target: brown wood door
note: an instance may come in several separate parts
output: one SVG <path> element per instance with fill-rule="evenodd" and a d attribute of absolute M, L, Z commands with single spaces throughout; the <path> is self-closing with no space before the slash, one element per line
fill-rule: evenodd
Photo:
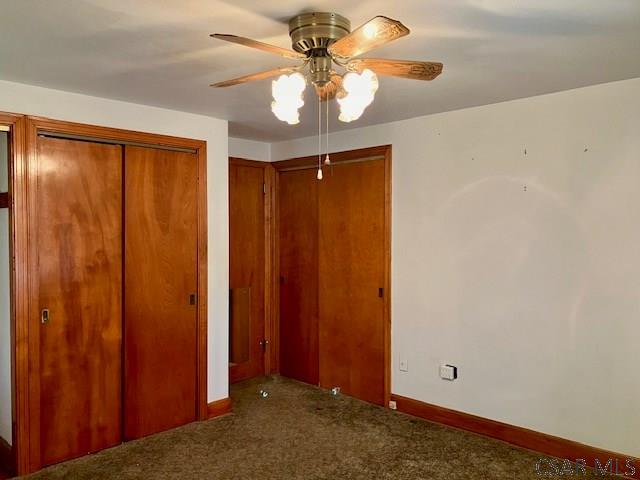
<path fill-rule="evenodd" d="M 264 168 L 260 166 L 252 166 L 231 160 L 229 166 L 230 279 L 230 320 L 229 329 L 230 337 L 229 356 L 230 368 L 229 372 L 230 382 L 236 382 L 265 374 L 265 346 L 261 343 L 265 338 L 265 223 Z"/>
<path fill-rule="evenodd" d="M 194 154 L 142 147 L 126 146 L 125 151 L 125 207 L 124 211 L 125 265 L 124 298 L 124 406 L 125 410 L 124 433 L 126 439 L 138 438 L 194 421 L 196 417 L 196 388 L 197 264 L 197 162 Z"/>
<path fill-rule="evenodd" d="M 282 375 L 313 384 L 318 384 L 318 197 L 318 183 L 314 169 L 279 172 L 279 236 L 280 288 L 280 371 Z"/>
<path fill-rule="evenodd" d="M 356 163 L 336 164 L 319 184 L 319 331 L 320 385 L 325 388 L 340 387 L 343 393 L 380 405 L 384 403 L 385 340 L 384 335 L 384 299 L 380 296 L 385 276 L 385 170 L 384 159 Z"/>
<path fill-rule="evenodd" d="M 38 261 L 38 292 L 40 309 L 45 312 L 40 324 L 40 440 L 42 465 L 48 465 L 115 445 L 121 441 L 121 347 L 122 339 L 121 296 L 122 274 L 122 147 L 79 141 L 39 137 L 37 141 L 37 158 L 35 176 L 38 180 L 35 196 L 37 208 L 37 231 L 33 237 L 37 243 Z"/>

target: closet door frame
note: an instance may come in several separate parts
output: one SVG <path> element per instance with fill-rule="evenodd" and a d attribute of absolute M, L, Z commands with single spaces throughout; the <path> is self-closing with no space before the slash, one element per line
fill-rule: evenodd
<path fill-rule="evenodd" d="M 24 305 L 25 299 L 17 294 L 21 286 L 25 285 L 27 280 L 24 267 L 27 257 L 23 254 L 25 245 L 23 238 L 17 238 L 16 232 L 25 227 L 25 217 L 22 209 L 24 204 L 19 197 L 25 173 L 25 115 L 0 112 L 0 127 L 9 132 L 8 153 L 9 182 L 8 195 L 0 199 L 9 210 L 10 232 L 9 246 L 10 250 L 10 287 L 11 309 L 10 328 L 11 356 L 12 366 L 11 371 L 12 383 L 11 387 L 12 409 L 12 446 L 0 445 L 0 465 L 11 473 L 17 473 L 17 460 L 22 451 L 18 444 L 26 444 L 28 440 L 28 434 L 23 425 L 16 422 L 19 413 L 24 410 L 24 404 L 18 404 L 16 399 L 21 399 L 24 388 L 24 381 L 27 377 L 23 374 L 23 383 L 17 383 L 18 374 L 26 368 L 26 358 L 21 350 L 15 346 L 25 344 L 27 332 L 26 326 L 16 323 L 16 314 Z"/>
<path fill-rule="evenodd" d="M 392 145 L 387 145 L 377 146 L 340 152 L 330 152 L 331 162 L 335 164 L 347 162 L 365 161 L 369 159 L 384 159 L 384 168 L 385 172 L 384 185 L 385 190 L 384 195 L 384 282 L 383 311 L 384 327 L 383 331 L 384 353 L 384 406 L 388 406 L 391 399 L 391 199 Z M 279 219 L 277 214 L 279 205 L 278 192 L 280 172 L 294 169 L 317 168 L 318 162 L 318 155 L 312 155 L 270 163 L 276 169 L 276 195 L 274 200 L 275 224 L 275 231 L 279 232 Z M 274 300 L 274 329 L 279 333 L 279 300 Z M 280 278 L 279 255 L 275 255 L 274 278 Z M 276 291 L 275 299 L 279 299 L 279 281 L 273 286 Z M 279 233 L 275 237 L 275 252 L 279 247 Z M 323 166 L 326 175 L 331 167 Z M 279 359 L 279 350 L 274 353 Z"/>
<path fill-rule="evenodd" d="M 197 420 L 207 419 L 207 203 L 206 180 L 206 141 L 197 140 L 54 120 L 40 117 L 25 117 L 21 136 L 13 136 L 14 142 L 18 143 L 13 151 L 12 161 L 13 239 L 15 261 L 13 301 L 14 300 L 14 335 L 12 342 L 14 353 L 14 424 L 13 447 L 16 472 L 21 476 L 42 468 L 40 453 L 40 359 L 37 260 L 36 242 L 29 237 L 35 230 L 37 207 L 35 200 L 37 180 L 36 176 L 37 144 L 38 135 L 44 132 L 62 137 L 83 139 L 113 143 L 133 143 L 153 147 L 191 150 L 196 154 L 198 175 L 197 186 L 197 298 L 196 399 Z M 0 125 L 4 120 L 0 114 Z"/>

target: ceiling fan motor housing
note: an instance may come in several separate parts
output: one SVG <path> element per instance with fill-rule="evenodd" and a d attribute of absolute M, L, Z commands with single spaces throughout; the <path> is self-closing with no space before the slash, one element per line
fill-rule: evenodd
<path fill-rule="evenodd" d="M 345 17 L 335 13 L 321 12 L 313 12 L 311 13 L 304 13 L 294 17 L 289 22 L 289 32 L 292 42 L 292 48 L 296 51 L 306 54 L 310 56 L 310 52 L 317 49 L 322 49 L 326 50 L 332 43 L 350 33 L 351 27 L 350 21 Z"/>
<path fill-rule="evenodd" d="M 294 50 L 306 54 L 310 59 L 310 70 L 312 83 L 317 86 L 323 86 L 330 81 L 331 71 L 331 58 L 327 51 L 328 47 L 334 42 L 350 33 L 351 25 L 348 19 L 336 13 L 321 12 L 303 13 L 289 20 L 289 32 Z"/>

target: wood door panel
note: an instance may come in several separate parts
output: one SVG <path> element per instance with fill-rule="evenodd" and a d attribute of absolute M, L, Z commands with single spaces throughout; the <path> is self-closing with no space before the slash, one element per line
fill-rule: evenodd
<path fill-rule="evenodd" d="M 47 465 L 99 450 L 121 442 L 121 370 L 122 200 L 122 147 L 79 141 L 39 137 L 37 141 L 37 215 L 38 289 L 40 309 L 49 309 L 49 322 L 40 326 L 40 439 L 42 464 Z"/>
<path fill-rule="evenodd" d="M 264 350 L 260 343 L 265 337 L 265 202 L 263 187 L 265 181 L 264 168 L 238 164 L 231 161 L 229 165 L 229 237 L 230 243 L 229 278 L 231 293 L 230 313 L 238 314 L 248 307 L 249 318 L 245 326 L 230 324 L 232 339 L 230 346 L 230 382 L 236 382 L 264 374 Z M 242 316 L 236 315 L 235 320 L 241 322 Z M 247 349 L 244 355 L 237 348 Z M 244 291 L 249 297 L 240 294 Z M 233 314 L 229 320 L 234 321 Z"/>
<path fill-rule="evenodd" d="M 379 289 L 385 285 L 384 253 L 385 249 L 385 171 L 384 159 L 334 165 L 332 174 L 327 174 L 319 186 L 319 339 L 320 385 L 327 388 L 339 386 L 343 393 L 380 405 L 384 403 L 385 342 L 384 329 L 384 299 L 379 296 Z"/>
<path fill-rule="evenodd" d="M 318 183 L 315 170 L 298 170 L 279 173 L 279 229 L 280 295 L 280 370 L 283 375 L 305 382 L 317 385 L 319 379 L 318 370 Z"/>
<path fill-rule="evenodd" d="M 125 150 L 125 260 L 124 303 L 125 326 L 124 337 L 125 439 L 137 438 L 191 422 L 196 419 L 197 300 L 193 305 L 189 296 L 197 293 L 197 162 L 194 154 L 150 148 L 127 146 Z"/>

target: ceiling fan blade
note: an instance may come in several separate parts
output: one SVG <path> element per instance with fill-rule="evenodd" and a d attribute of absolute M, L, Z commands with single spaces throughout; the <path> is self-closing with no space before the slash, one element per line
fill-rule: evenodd
<path fill-rule="evenodd" d="M 354 57 L 402 37 L 410 33 L 409 29 L 400 22 L 383 16 L 377 16 L 359 27 L 344 37 L 329 46 L 328 50 L 330 54 L 336 57 L 344 59 Z"/>
<path fill-rule="evenodd" d="M 348 62 L 346 66 L 347 70 L 357 72 L 361 72 L 365 69 L 369 69 L 377 74 L 420 80 L 433 80 L 443 71 L 443 64 L 436 62 L 427 62 L 417 61 L 365 58 L 367 59 L 354 59 Z"/>
<path fill-rule="evenodd" d="M 261 42 L 247 38 L 234 35 L 213 33 L 210 36 L 214 38 L 260 50 L 287 58 L 294 59 L 306 59 L 306 55 L 295 51 Z"/>
<path fill-rule="evenodd" d="M 325 101 L 332 100 L 337 94 L 342 85 L 342 76 L 335 74 L 331 76 L 331 81 L 325 85 L 321 87 L 315 86 L 317 95 L 319 96 L 321 101 Z"/>
<path fill-rule="evenodd" d="M 209 85 L 212 87 L 227 87 L 265 79 L 279 75 L 284 74 L 291 73 L 298 70 L 296 69 L 298 68 L 284 67 L 279 68 L 252 74 L 233 79 L 220 82 Z"/>

